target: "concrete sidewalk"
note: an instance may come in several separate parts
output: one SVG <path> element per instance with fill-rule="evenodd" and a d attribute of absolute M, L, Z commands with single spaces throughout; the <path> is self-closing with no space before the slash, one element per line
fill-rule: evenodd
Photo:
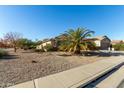
<path fill-rule="evenodd" d="M 108 59 L 102 60 L 89 64 L 85 65 L 72 69 L 65 71 L 55 74 L 40 78 L 36 79 L 32 81 L 27 82 L 15 85 L 16 86 L 9 87 L 12 88 L 29 88 L 27 87 L 34 88 L 67 88 L 72 87 L 76 88 L 77 87 L 81 87 L 85 86 L 85 85 L 99 77 L 112 69 L 116 66 L 124 62 L 124 56 L 116 56 L 118 57 L 113 56 L 115 57 L 111 57 Z"/>
<path fill-rule="evenodd" d="M 118 70 L 108 77 L 95 86 L 95 87 L 100 88 L 117 88 L 124 79 L 124 66 L 122 66 L 122 67 L 118 69 Z"/>

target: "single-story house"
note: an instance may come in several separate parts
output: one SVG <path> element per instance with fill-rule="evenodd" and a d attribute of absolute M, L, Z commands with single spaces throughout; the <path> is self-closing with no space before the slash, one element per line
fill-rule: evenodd
<path fill-rule="evenodd" d="M 119 43 L 124 43 L 124 40 L 112 40 L 111 43 L 112 45 L 121 44 Z"/>
<path fill-rule="evenodd" d="M 97 48 L 101 50 L 108 50 L 110 48 L 111 44 L 111 40 L 106 36 L 96 36 L 96 37 L 84 39 L 88 41 L 94 42 Z"/>
<path fill-rule="evenodd" d="M 56 43 L 55 39 L 49 39 L 42 41 L 42 43 L 37 46 L 36 49 L 45 49 L 43 50 L 47 51 L 44 47 L 47 45 L 52 45 L 53 47 L 57 47 L 57 43 Z"/>
<path fill-rule="evenodd" d="M 98 37 L 88 38 L 84 39 L 84 41 L 89 41 L 94 42 L 97 48 L 101 50 L 108 50 L 111 44 L 111 40 L 106 36 L 96 36 Z M 42 48 L 48 44 L 52 45 L 53 47 L 57 47 L 57 44 L 56 39 L 49 39 L 51 40 L 47 40 L 43 42 L 39 45 L 38 44 L 37 49 L 44 49 Z"/>

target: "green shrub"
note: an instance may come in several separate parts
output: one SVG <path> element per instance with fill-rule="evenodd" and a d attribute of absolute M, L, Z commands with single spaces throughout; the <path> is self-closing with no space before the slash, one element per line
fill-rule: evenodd
<path fill-rule="evenodd" d="M 58 47 L 59 49 L 59 51 L 67 51 L 67 46 L 68 45 L 62 44 Z"/>
<path fill-rule="evenodd" d="M 35 49 L 37 44 L 35 43 L 37 42 L 34 42 L 31 40 L 24 38 L 20 39 L 19 39 L 17 43 L 17 46 L 20 48 L 25 50 L 30 49 Z"/>
<path fill-rule="evenodd" d="M 0 57 L 7 55 L 7 52 L 1 49 L 0 50 Z"/>
<path fill-rule="evenodd" d="M 48 51 L 57 51 L 57 48 L 52 46 L 51 44 L 46 44 L 48 45 L 44 46 L 44 50 L 45 49 Z"/>
<path fill-rule="evenodd" d="M 117 45 L 113 45 L 113 48 L 116 50 L 120 51 L 124 51 L 124 44 L 115 44 Z"/>

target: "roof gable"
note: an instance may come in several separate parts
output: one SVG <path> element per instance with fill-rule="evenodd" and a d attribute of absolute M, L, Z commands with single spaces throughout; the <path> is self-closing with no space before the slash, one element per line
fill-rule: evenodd
<path fill-rule="evenodd" d="M 106 36 L 97 36 L 93 38 L 99 40 L 108 39 L 110 42 L 111 40 Z"/>

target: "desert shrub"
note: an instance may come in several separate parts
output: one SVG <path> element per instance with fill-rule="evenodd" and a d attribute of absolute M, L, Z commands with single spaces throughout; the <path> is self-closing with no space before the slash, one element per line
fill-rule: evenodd
<path fill-rule="evenodd" d="M 67 51 L 67 45 L 66 44 L 62 44 L 58 47 L 59 51 Z"/>
<path fill-rule="evenodd" d="M 7 52 L 1 49 L 0 50 L 0 57 L 7 55 Z"/>
<path fill-rule="evenodd" d="M 20 39 L 19 39 L 17 43 L 17 46 L 20 47 L 20 48 L 25 50 L 30 49 L 35 49 L 37 44 L 35 43 L 37 42 L 34 42 L 31 40 L 24 38 Z"/>
<path fill-rule="evenodd" d="M 58 46 L 58 50 L 61 51 L 67 51 L 69 47 L 68 46 L 69 42 L 66 40 L 62 40 L 64 41 L 60 41 Z"/>
<path fill-rule="evenodd" d="M 118 51 L 124 51 L 124 44 L 115 44 L 117 45 L 113 45 L 113 48 Z"/>
<path fill-rule="evenodd" d="M 66 51 L 66 45 L 62 45 L 60 46 L 59 47 L 59 51 Z"/>
<path fill-rule="evenodd" d="M 86 47 L 87 45 L 86 50 L 98 50 L 98 48 L 97 48 L 95 43 L 90 41 L 91 42 L 85 42 L 87 43 L 86 45 Z"/>
<path fill-rule="evenodd" d="M 46 44 L 48 45 L 44 46 L 44 50 L 45 49 L 48 51 L 57 51 L 57 48 L 52 46 L 51 44 Z"/>

